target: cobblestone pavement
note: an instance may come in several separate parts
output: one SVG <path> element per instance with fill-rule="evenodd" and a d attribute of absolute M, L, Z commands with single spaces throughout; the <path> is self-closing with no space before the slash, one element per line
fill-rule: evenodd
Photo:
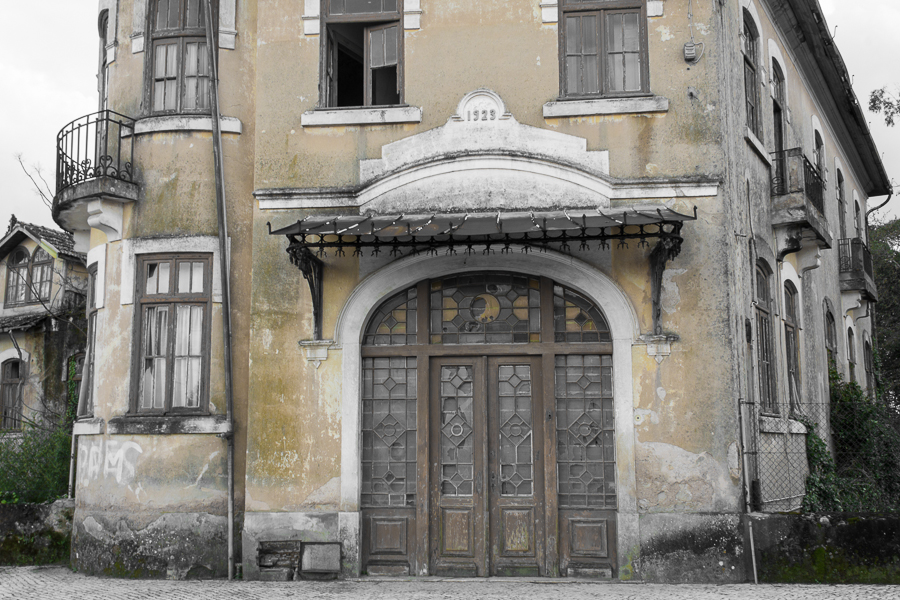
<path fill-rule="evenodd" d="M 64 567 L 0 567 L 0 600 L 143 600 L 147 599 L 188 600 L 200 599 L 229 600 L 329 599 L 454 600 L 502 599 L 507 600 L 594 600 L 599 599 L 626 600 L 705 600 L 728 599 L 779 600 L 823 599 L 828 600 L 900 600 L 900 586 L 824 585 L 671 585 L 628 583 L 600 583 L 557 580 L 494 578 L 477 580 L 428 578 L 416 579 L 370 579 L 322 582 L 296 582 L 280 583 L 262 582 L 121 580 L 92 577 L 73 573 Z"/>

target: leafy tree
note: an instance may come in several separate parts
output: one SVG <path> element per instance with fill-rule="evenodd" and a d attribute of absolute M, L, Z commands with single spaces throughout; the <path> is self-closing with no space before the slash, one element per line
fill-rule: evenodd
<path fill-rule="evenodd" d="M 869 236 L 869 244 L 873 262 L 875 283 L 878 289 L 879 301 L 875 307 L 876 367 L 879 394 L 882 401 L 896 408 L 900 408 L 900 217 L 889 221 L 880 222 L 876 221 L 870 225 Z"/>
<path fill-rule="evenodd" d="M 895 117 L 900 116 L 900 92 L 896 91 L 892 93 L 887 90 L 887 86 L 871 91 L 869 102 L 869 111 L 882 114 L 888 127 L 895 125 Z"/>

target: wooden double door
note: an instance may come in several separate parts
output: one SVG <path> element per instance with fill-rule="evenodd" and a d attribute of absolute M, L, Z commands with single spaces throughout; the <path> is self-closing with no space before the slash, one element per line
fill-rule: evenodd
<path fill-rule="evenodd" d="M 429 572 L 438 575 L 476 576 L 497 575 L 547 575 L 546 558 L 544 459 L 544 384 L 540 356 L 434 357 L 429 367 L 429 506 Z"/>

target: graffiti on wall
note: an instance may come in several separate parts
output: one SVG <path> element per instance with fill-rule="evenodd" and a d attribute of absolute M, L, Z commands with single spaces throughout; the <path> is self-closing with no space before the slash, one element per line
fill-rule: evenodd
<path fill-rule="evenodd" d="M 101 438 L 89 441 L 86 448 L 79 453 L 78 472 L 83 485 L 87 486 L 91 482 L 101 478 L 108 479 L 114 479 L 119 485 L 129 485 L 134 478 L 137 458 L 143 451 L 140 445 L 132 441 L 108 440 Z"/>

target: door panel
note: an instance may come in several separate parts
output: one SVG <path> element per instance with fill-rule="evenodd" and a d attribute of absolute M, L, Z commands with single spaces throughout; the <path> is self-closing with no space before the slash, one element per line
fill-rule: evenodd
<path fill-rule="evenodd" d="M 447 575 L 486 575 L 485 549 L 484 478 L 484 360 L 484 358 L 439 358 L 433 361 L 430 370 L 431 387 L 432 469 L 432 535 L 431 546 L 433 550 L 430 570 L 432 574 Z"/>
<path fill-rule="evenodd" d="M 488 391 L 489 489 L 491 548 L 490 563 L 491 574 L 528 575 L 544 575 L 543 478 L 540 462 L 543 446 L 542 427 L 535 427 L 535 416 L 542 413 L 540 399 L 542 387 L 540 357 L 524 358 L 502 358 L 490 358 L 488 363 L 489 379 Z"/>

